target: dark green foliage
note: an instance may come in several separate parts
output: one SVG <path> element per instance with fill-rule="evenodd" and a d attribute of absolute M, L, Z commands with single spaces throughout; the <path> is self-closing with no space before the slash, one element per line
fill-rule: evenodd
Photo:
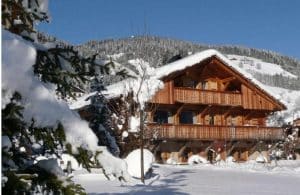
<path fill-rule="evenodd" d="M 82 93 L 86 91 L 90 82 L 90 78 L 98 74 L 109 74 L 109 71 L 114 67 L 114 63 L 112 62 L 105 64 L 98 63 L 96 59 L 96 54 L 91 57 L 82 58 L 72 47 L 66 46 L 64 47 L 59 47 L 53 48 L 46 50 L 37 50 L 37 59 L 34 65 L 34 73 L 44 82 L 54 83 L 57 87 L 56 92 L 63 98 L 70 97 L 75 99 L 75 93 Z M 119 75 L 124 75 L 126 72 L 123 69 L 115 74 Z"/>
<path fill-rule="evenodd" d="M 52 192 L 55 194 L 85 194 L 83 188 L 79 185 L 75 184 L 69 180 L 66 184 L 62 179 L 38 167 L 32 165 L 33 159 L 32 155 L 37 154 L 56 154 L 59 156 L 63 147 L 64 147 L 66 138 L 63 125 L 59 122 L 56 128 L 52 127 L 37 127 L 33 120 L 29 127 L 27 125 L 24 121 L 22 113 L 23 109 L 21 105 L 22 99 L 20 93 L 14 93 L 10 101 L 2 111 L 2 136 L 7 136 L 11 140 L 17 140 L 16 144 L 13 142 L 11 148 L 2 148 L 2 168 L 3 170 L 2 175 L 8 179 L 2 187 L 2 192 L 5 194 L 29 194 L 41 190 L 46 193 Z M 86 150 L 79 148 L 79 152 L 77 156 L 79 162 L 83 164 L 87 168 L 91 166 L 93 162 L 89 160 L 91 158 L 91 154 Z M 41 147 L 41 150 L 37 151 L 32 147 L 32 143 L 40 143 Z M 21 146 L 25 148 L 25 152 L 20 150 Z M 68 144 L 66 147 L 70 147 Z"/>
<path fill-rule="evenodd" d="M 103 145 L 107 146 L 107 147 L 113 155 L 118 156 L 119 156 L 119 149 L 115 139 L 115 133 L 116 133 L 113 129 L 111 117 L 112 113 L 111 109 L 109 107 L 109 102 L 101 92 L 104 88 L 101 78 L 96 77 L 91 83 L 91 89 L 89 89 L 93 92 L 97 92 L 96 94 L 91 97 L 90 96 L 91 101 L 91 105 L 87 106 L 87 110 L 90 114 L 89 119 L 90 127 L 94 132 L 97 136 L 99 141 L 98 145 Z"/>
<path fill-rule="evenodd" d="M 94 165 L 94 163 L 91 159 L 93 155 L 90 151 L 81 147 L 78 147 L 77 149 L 77 153 L 73 154 L 75 153 L 69 153 L 74 156 L 78 162 L 80 164 L 90 172 L 90 167 Z"/>
<path fill-rule="evenodd" d="M 72 146 L 70 143 L 68 143 L 65 145 L 65 149 L 67 153 L 75 157 L 79 164 L 80 164 L 89 171 L 90 171 L 90 168 L 97 164 L 90 159 L 93 157 L 93 154 L 88 150 L 82 147 L 77 147 L 76 150 L 78 151 L 74 152 L 73 153 Z M 95 155 L 94 156 L 95 158 Z"/>
<path fill-rule="evenodd" d="M 76 184 L 69 179 L 67 179 L 67 184 L 65 183 L 56 176 L 44 170 L 34 166 L 26 170 L 25 174 L 20 172 L 18 173 L 11 171 L 4 172 L 4 175 L 9 179 L 2 188 L 2 192 L 5 194 L 24 194 L 41 193 L 46 194 L 50 193 L 57 194 L 72 195 L 76 194 L 81 195 L 85 195 L 84 189 L 80 185 Z"/>
<path fill-rule="evenodd" d="M 73 183 L 72 181 L 71 183 L 62 189 L 62 194 L 67 195 L 75 195 L 73 194 L 80 195 L 84 195 L 86 194 L 84 189 L 81 185 Z"/>
<path fill-rule="evenodd" d="M 70 97 L 75 98 L 75 92 L 84 92 L 84 86 L 88 81 L 88 76 L 92 76 L 94 73 L 95 59 L 95 55 L 91 58 L 79 58 L 78 52 L 74 51 L 72 47 L 60 48 L 57 47 L 43 51 L 44 50 L 37 50 L 37 59 L 34 65 L 34 73 L 44 82 L 49 82 L 55 84 L 57 87 L 57 92 L 63 97 Z"/>
<path fill-rule="evenodd" d="M 7 178 L 8 179 L 6 183 L 2 187 L 2 193 L 5 194 L 12 194 L 10 195 L 17 194 L 22 194 L 22 193 L 26 194 L 26 191 L 28 195 L 29 194 L 28 189 L 28 185 L 20 180 L 20 178 L 14 173 L 16 172 L 10 171 L 6 171 L 8 172 L 4 172 L 4 174 Z"/>
<path fill-rule="evenodd" d="M 57 176 L 54 175 L 42 169 L 36 167 L 32 167 L 30 171 L 31 171 L 38 174 L 38 177 L 34 178 L 33 181 L 34 186 L 42 186 L 42 189 L 41 189 L 43 193 L 52 192 L 55 194 L 65 194 L 69 195 L 78 194 L 86 194 L 81 186 L 77 184 L 74 184 L 70 179 L 66 179 L 68 184 L 64 184 L 62 180 L 58 179 Z"/>
<path fill-rule="evenodd" d="M 2 0 L 2 26 L 6 29 L 14 33 L 18 34 L 23 35 L 23 37 L 27 39 L 31 39 L 29 35 L 31 33 L 35 32 L 34 27 L 34 22 L 37 21 L 43 22 L 44 21 L 48 21 L 48 17 L 47 13 L 44 12 L 39 9 L 39 2 L 36 0 L 25 0 L 29 2 L 28 3 L 26 8 L 23 4 L 22 6 L 23 0 Z M 14 22 L 15 20 L 19 20 L 21 22 Z"/>
<path fill-rule="evenodd" d="M 2 128 L 5 133 L 9 135 L 12 135 L 12 132 L 8 130 L 13 129 L 14 131 L 15 132 L 22 132 L 24 125 L 25 125 L 23 121 L 22 120 L 23 114 L 22 116 L 23 107 L 16 102 L 21 99 L 21 95 L 20 94 L 16 92 L 11 99 L 11 103 L 7 104 L 5 108 L 3 109 L 2 110 Z"/>
<path fill-rule="evenodd" d="M 58 155 L 57 150 L 58 146 L 59 148 L 63 148 L 66 138 L 63 125 L 60 123 L 59 122 L 56 128 L 50 127 L 36 127 L 33 119 L 32 118 L 32 122 L 29 128 L 29 132 L 35 137 L 35 141 L 38 142 L 43 141 L 40 143 L 43 143 L 43 150 L 42 154 L 45 154 L 46 152 L 50 153 L 54 153 Z"/>
<path fill-rule="evenodd" d="M 69 143 L 68 143 L 65 145 L 66 151 L 68 154 L 72 154 L 72 145 Z"/>

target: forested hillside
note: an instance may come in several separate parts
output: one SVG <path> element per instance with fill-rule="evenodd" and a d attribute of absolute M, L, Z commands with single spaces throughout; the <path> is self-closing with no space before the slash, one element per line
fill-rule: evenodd
<path fill-rule="evenodd" d="M 102 58 L 106 58 L 111 55 L 123 53 L 122 58 L 120 56 L 119 60 L 124 60 L 132 58 L 142 58 L 155 67 L 165 64 L 173 57 L 177 55 L 184 57 L 190 54 L 208 49 L 216 49 L 224 54 L 233 54 L 257 58 L 269 63 L 280 64 L 287 71 L 300 75 L 300 61 L 296 59 L 289 57 L 270 51 L 244 47 L 227 45 L 223 46 L 209 45 L 198 44 L 189 42 L 166 38 L 162 38 L 153 36 L 140 36 L 138 37 L 134 37 L 114 40 L 113 39 L 98 41 L 90 41 L 76 47 L 79 50 L 84 54 L 90 54 L 96 52 Z"/>

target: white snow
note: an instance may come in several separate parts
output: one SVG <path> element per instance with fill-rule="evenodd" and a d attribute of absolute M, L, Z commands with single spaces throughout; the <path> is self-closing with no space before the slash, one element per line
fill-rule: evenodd
<path fill-rule="evenodd" d="M 125 54 L 121 52 L 121 53 L 109 55 L 107 55 L 107 57 L 112 58 L 114 60 L 116 60 L 124 55 Z"/>
<path fill-rule="evenodd" d="M 125 138 L 127 138 L 129 135 L 127 131 L 123 131 L 122 133 L 122 137 Z"/>
<path fill-rule="evenodd" d="M 35 159 L 33 163 L 34 164 L 35 164 L 42 160 L 46 160 L 49 159 L 45 156 L 40 155 L 40 156 L 35 157 Z"/>
<path fill-rule="evenodd" d="M 59 165 L 63 170 L 66 169 L 67 169 L 68 160 L 69 161 L 71 162 L 71 166 L 73 170 L 81 170 L 82 168 L 81 164 L 80 166 L 76 159 L 72 156 L 68 154 L 63 154 L 62 153 L 61 158 L 60 160 L 58 157 L 57 162 Z"/>
<path fill-rule="evenodd" d="M 21 153 L 25 153 L 26 151 L 25 146 L 24 148 L 23 146 L 19 148 L 19 150 Z"/>
<path fill-rule="evenodd" d="M 134 59 L 128 61 L 135 66 L 138 72 L 138 74 L 136 74 L 135 78 L 132 78 L 126 79 L 120 82 L 107 86 L 106 91 L 102 92 L 108 97 L 106 98 L 113 98 L 118 97 L 121 95 L 127 95 L 131 92 L 133 92 L 133 96 L 134 100 L 140 104 L 141 108 L 143 108 L 145 103 L 146 102 L 150 100 L 155 94 L 155 92 L 162 88 L 163 88 L 163 83 L 159 79 L 154 77 L 155 72 L 154 68 L 150 67 L 149 63 L 144 61 L 141 59 Z"/>
<path fill-rule="evenodd" d="M 64 176 L 64 173 L 62 169 L 58 166 L 57 159 L 53 158 L 49 158 L 51 159 L 45 159 L 38 161 L 35 165 L 55 175 L 60 176 Z"/>
<path fill-rule="evenodd" d="M 11 140 L 10 140 L 8 136 L 4 135 L 6 136 L 2 136 L 2 143 L 1 141 L 2 146 L 2 150 L 9 151 L 12 146 Z"/>
<path fill-rule="evenodd" d="M 108 152 L 106 147 L 102 146 L 99 146 L 97 150 L 102 152 L 97 156 L 97 159 L 102 167 L 103 167 L 107 176 L 111 179 L 115 177 L 121 179 L 119 178 L 123 178 L 126 181 L 130 181 L 131 178 L 127 170 L 127 165 L 125 161 L 119 158 L 115 157 L 109 152 Z"/>
<path fill-rule="evenodd" d="M 263 155 L 261 153 L 260 156 L 259 154 L 255 160 L 256 162 L 260 163 L 264 163 L 268 162 L 267 158 Z"/>
<path fill-rule="evenodd" d="M 256 58 L 249 57 L 236 55 L 227 55 L 227 56 L 231 61 L 234 64 L 236 64 L 236 66 L 242 66 L 241 68 L 248 72 L 249 71 L 253 71 L 265 74 L 272 75 L 281 75 L 287 77 L 293 78 L 297 78 L 297 76 L 289 72 L 284 70 L 280 65 L 271 63 L 268 63 Z"/>
<path fill-rule="evenodd" d="M 132 133 L 135 133 L 139 131 L 140 122 L 140 118 L 132 116 L 129 118 L 129 129 L 128 131 Z"/>
<path fill-rule="evenodd" d="M 89 127 L 87 122 L 80 119 L 78 115 L 69 109 L 67 103 L 61 100 L 57 100 L 55 96 L 55 92 L 52 87 L 47 87 L 50 85 L 45 85 L 34 76 L 32 65 L 35 63 L 36 55 L 35 47 L 30 43 L 17 36 L 12 34 L 6 30 L 2 30 L 2 47 L 6 49 L 2 51 L 2 89 L 8 90 L 5 95 L 11 96 L 13 92 L 17 91 L 22 94 L 22 99 L 24 102 L 24 118 L 27 123 L 30 124 L 33 117 L 35 120 L 35 124 L 40 127 L 51 126 L 55 126 L 60 120 L 65 128 L 67 141 L 71 143 L 73 147 L 85 146 L 93 150 L 95 150 L 97 146 L 97 138 Z"/>
<path fill-rule="evenodd" d="M 177 159 L 175 159 L 171 157 L 166 160 L 166 164 L 176 165 L 178 162 L 175 160 Z"/>
<path fill-rule="evenodd" d="M 229 155 L 226 159 L 226 163 L 234 163 L 235 161 L 234 157 L 230 156 Z"/>
<path fill-rule="evenodd" d="M 91 100 L 90 97 L 95 95 L 98 93 L 96 92 L 92 92 L 88 94 L 86 94 L 80 97 L 75 100 L 69 100 L 69 108 L 73 110 L 75 110 L 81 108 L 82 108 L 91 104 Z"/>
<path fill-rule="evenodd" d="M 283 111 L 282 110 L 279 114 L 284 117 L 285 121 L 287 122 L 291 122 L 298 117 L 300 117 L 300 90 L 292 90 L 278 87 L 274 87 L 265 85 L 262 84 L 262 86 L 269 91 L 276 97 L 281 100 L 287 108 L 287 110 Z M 267 125 L 272 125 L 272 124 L 271 120 L 270 123 Z"/>
<path fill-rule="evenodd" d="M 125 160 L 127 163 L 128 167 L 128 171 L 130 175 L 134 177 L 139 178 L 141 177 L 141 150 L 139 149 L 137 149 L 128 154 L 128 155 Z M 155 159 L 153 155 L 149 150 L 145 149 L 143 149 L 144 159 L 144 174 L 146 175 L 149 170 L 152 166 L 153 162 L 154 164 Z"/>
<path fill-rule="evenodd" d="M 42 148 L 42 146 L 38 143 L 33 143 L 32 146 L 33 149 L 38 150 Z"/>
<path fill-rule="evenodd" d="M 193 155 L 189 157 L 188 160 L 188 164 L 190 165 L 204 163 L 208 163 L 208 161 L 204 158 L 199 155 Z"/>
<path fill-rule="evenodd" d="M 286 194 L 293 195 L 299 194 L 300 188 L 299 184 L 300 180 L 300 160 L 296 161 L 278 161 L 278 166 L 253 162 L 245 163 L 225 163 L 217 165 L 206 164 L 190 165 L 162 165 L 154 164 L 152 177 L 146 180 L 145 185 L 142 185 L 139 180 L 134 180 L 129 183 L 121 184 L 116 181 L 106 181 L 101 172 L 93 171 L 93 174 L 85 174 L 81 172 L 75 173 L 74 180 L 82 185 L 88 193 L 93 194 L 181 194 L 204 194 L 217 195 L 221 194 L 228 195 L 253 194 L 260 195 Z"/>

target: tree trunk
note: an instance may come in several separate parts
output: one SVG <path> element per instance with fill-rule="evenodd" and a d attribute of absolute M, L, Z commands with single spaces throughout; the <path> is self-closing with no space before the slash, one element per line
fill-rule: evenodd
<path fill-rule="evenodd" d="M 143 151 L 144 145 L 144 121 L 143 119 L 144 113 L 142 109 L 140 109 L 140 139 L 141 143 L 140 147 L 141 151 L 141 182 L 144 183 L 144 155 Z"/>

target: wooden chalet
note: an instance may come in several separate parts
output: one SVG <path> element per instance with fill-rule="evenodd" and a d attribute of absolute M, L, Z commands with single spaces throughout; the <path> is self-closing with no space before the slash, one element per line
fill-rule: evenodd
<path fill-rule="evenodd" d="M 155 109 L 148 110 L 148 118 L 147 129 L 157 136 L 158 143 L 157 152 L 157 157 L 165 160 L 174 154 L 181 162 L 186 160 L 188 155 L 198 153 L 207 153 L 208 149 L 212 149 L 216 151 L 222 152 L 223 156 L 232 155 L 238 160 L 246 160 L 255 150 L 264 150 L 257 148 L 259 143 L 265 143 L 277 141 L 283 138 L 283 130 L 279 127 L 272 127 L 266 126 L 266 120 L 269 115 L 274 112 L 286 109 L 284 105 L 269 94 L 255 82 L 246 76 L 237 67 L 233 67 L 228 59 L 217 51 L 211 50 L 192 55 L 157 69 L 159 77 L 164 83 L 164 88 L 159 90 L 147 106 Z"/>
<path fill-rule="evenodd" d="M 215 151 L 221 154 L 222 159 L 231 154 L 237 160 L 248 160 L 255 153 L 268 150 L 267 145 L 284 138 L 283 128 L 266 126 L 266 120 L 269 115 L 274 112 L 286 109 L 284 105 L 264 90 L 262 85 L 250 76 L 220 53 L 214 50 L 207 50 L 179 60 L 156 69 L 154 76 L 164 82 L 164 87 L 156 92 L 146 105 L 147 118 L 145 131 L 145 138 L 151 143 L 149 147 L 155 154 L 158 160 L 166 161 L 170 156 L 180 162 L 185 162 L 191 154 L 200 154 L 206 156 L 211 151 Z M 107 93 L 112 105 L 122 94 L 121 86 L 127 82 L 125 81 L 108 87 Z M 85 108 L 88 103 L 87 101 L 84 105 L 76 106 L 82 117 L 88 119 L 89 114 Z M 128 130 L 124 124 L 123 126 L 124 130 Z"/>

